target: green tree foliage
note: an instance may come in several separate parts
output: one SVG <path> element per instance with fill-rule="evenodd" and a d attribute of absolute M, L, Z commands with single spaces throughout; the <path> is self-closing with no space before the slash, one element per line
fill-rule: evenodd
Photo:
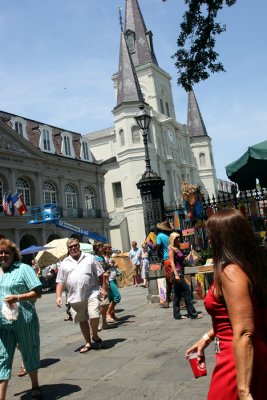
<path fill-rule="evenodd" d="M 178 78 L 177 83 L 187 91 L 191 89 L 193 85 L 209 78 L 210 73 L 225 72 L 224 66 L 217 60 L 218 54 L 215 50 L 216 36 L 226 31 L 226 26 L 219 24 L 216 20 L 219 11 L 225 6 L 229 7 L 235 4 L 237 0 L 183 0 L 188 7 L 183 16 L 182 22 L 180 25 L 181 30 L 177 40 L 178 50 L 172 57 L 176 60 L 175 65 L 178 71 Z M 165 2 L 166 0 L 161 0 Z"/>

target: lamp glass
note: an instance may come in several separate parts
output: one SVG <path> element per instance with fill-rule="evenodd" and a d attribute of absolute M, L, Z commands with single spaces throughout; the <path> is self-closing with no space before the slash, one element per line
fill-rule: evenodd
<path fill-rule="evenodd" d="M 149 126 L 151 119 L 151 118 L 145 111 L 143 106 L 139 106 L 140 110 L 136 115 L 135 118 L 136 122 L 141 130 L 147 130 Z"/>

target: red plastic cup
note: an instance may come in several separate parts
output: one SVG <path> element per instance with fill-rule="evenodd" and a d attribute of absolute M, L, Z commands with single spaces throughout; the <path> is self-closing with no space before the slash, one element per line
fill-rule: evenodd
<path fill-rule="evenodd" d="M 202 376 L 206 376 L 207 374 L 207 372 L 205 360 L 205 356 L 203 355 L 199 361 L 197 358 L 197 353 L 191 353 L 188 358 L 193 372 L 194 376 L 196 379 Z"/>

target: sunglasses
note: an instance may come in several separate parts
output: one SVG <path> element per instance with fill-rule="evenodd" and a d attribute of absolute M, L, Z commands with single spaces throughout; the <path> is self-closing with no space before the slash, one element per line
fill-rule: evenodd
<path fill-rule="evenodd" d="M 74 244 L 76 245 L 72 245 L 68 246 L 68 249 L 73 249 L 79 247 L 79 244 Z"/>

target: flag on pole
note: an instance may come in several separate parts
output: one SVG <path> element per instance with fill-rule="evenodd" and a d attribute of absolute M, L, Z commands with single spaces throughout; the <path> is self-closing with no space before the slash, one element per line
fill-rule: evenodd
<path fill-rule="evenodd" d="M 4 194 L 2 204 L 4 210 L 6 214 L 6 215 L 10 216 L 13 215 L 13 208 L 12 197 L 10 193 L 8 195 Z"/>
<path fill-rule="evenodd" d="M 12 201 L 14 206 L 18 209 L 18 211 L 20 214 L 21 215 L 25 214 L 27 212 L 27 208 L 24 202 L 21 194 L 15 193 L 12 197 Z"/>

